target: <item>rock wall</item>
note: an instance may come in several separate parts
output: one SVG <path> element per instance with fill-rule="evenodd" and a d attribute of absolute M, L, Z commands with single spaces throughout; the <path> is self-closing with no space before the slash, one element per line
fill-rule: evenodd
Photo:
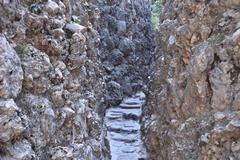
<path fill-rule="evenodd" d="M 121 101 L 124 95 L 130 95 L 135 91 L 143 87 L 149 73 L 149 68 L 151 65 L 152 50 L 154 46 L 153 39 L 153 33 L 151 23 L 151 13 L 150 6 L 147 0 L 107 0 L 105 1 L 100 1 L 99 4 L 101 12 L 101 17 L 99 20 L 99 25 L 98 29 L 101 37 L 100 50 L 100 57 L 103 64 L 105 76 L 104 78 L 107 84 L 108 92 L 106 99 L 110 105 L 115 105 Z"/>
<path fill-rule="evenodd" d="M 84 160 L 101 158 L 101 145 L 100 141 L 101 129 L 101 119 L 97 116 L 96 112 L 101 105 L 101 101 L 104 91 L 104 86 L 100 65 L 98 45 L 100 37 L 93 24 L 93 17 L 97 19 L 97 13 L 93 15 L 89 13 L 93 9 L 89 9 L 88 1 L 81 0 L 77 1 L 33 1 L 24 0 L 20 1 L 1 1 L 0 6 L 0 21 L 1 25 L 0 46 L 0 98 L 0 159 L 17 159 L 21 160 L 26 159 L 71 159 L 75 158 Z"/>
<path fill-rule="evenodd" d="M 151 77 L 148 107 L 145 111 L 145 130 L 147 146 L 153 159 L 160 160 L 197 160 L 223 160 L 228 159 L 235 160 L 240 159 L 240 117 L 239 88 L 240 84 L 239 73 L 239 65 L 240 19 L 240 0 L 234 0 L 219 1 L 215 0 L 196 1 L 188 0 L 172 0 L 165 2 L 162 15 L 160 19 L 161 23 L 157 35 L 157 47 L 155 53 L 155 58 L 154 71 Z"/>
<path fill-rule="evenodd" d="M 147 76 L 152 45 L 151 40 L 153 36 L 151 30 L 149 5 L 146 0 L 117 1 L 107 0 L 34 0 L 18 0 L 14 1 L 8 0 L 0 0 L 0 102 L 0 160 L 47 159 L 59 160 L 64 159 L 94 160 L 99 159 L 104 159 L 102 152 L 107 150 L 102 142 L 102 120 L 107 104 L 117 104 L 125 94 L 129 94 L 133 90 L 142 86 L 144 80 Z"/>

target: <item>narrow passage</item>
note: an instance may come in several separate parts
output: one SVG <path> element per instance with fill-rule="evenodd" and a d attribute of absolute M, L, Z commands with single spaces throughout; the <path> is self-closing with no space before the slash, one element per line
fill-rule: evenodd
<path fill-rule="evenodd" d="M 125 98 L 119 106 L 113 107 L 107 109 L 105 118 L 106 136 L 107 141 L 108 139 L 111 155 L 111 160 L 143 160 L 147 159 L 146 149 L 145 148 L 142 141 L 140 127 L 141 129 L 140 119 L 142 112 L 142 107 L 145 102 L 145 95 L 143 92 L 139 92 L 131 97 Z"/>

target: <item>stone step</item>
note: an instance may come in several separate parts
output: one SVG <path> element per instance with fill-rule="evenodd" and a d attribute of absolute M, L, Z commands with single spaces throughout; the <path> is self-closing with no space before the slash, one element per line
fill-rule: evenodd
<path fill-rule="evenodd" d="M 119 106 L 107 109 L 105 117 L 105 124 L 107 131 L 106 139 L 108 140 L 109 148 L 110 148 L 111 160 L 147 160 L 146 155 L 147 155 L 146 150 L 143 143 L 141 139 L 140 122 L 140 118 L 142 114 L 141 108 L 145 102 L 145 97 L 144 93 L 140 92 L 133 96 L 129 98 L 125 98 Z"/>
<path fill-rule="evenodd" d="M 105 116 L 106 117 L 111 120 L 121 119 L 123 114 L 119 112 L 120 113 L 116 112 L 107 112 Z"/>
<path fill-rule="evenodd" d="M 140 138 L 140 134 L 139 132 L 135 133 L 130 133 L 130 134 L 128 133 L 124 134 L 122 133 L 110 132 L 106 135 L 111 139 L 117 141 L 122 141 L 128 143 L 135 142 L 139 140 Z"/>
<path fill-rule="evenodd" d="M 112 160 L 119 158 L 121 158 L 121 160 L 136 160 L 134 159 L 138 160 L 140 159 L 144 160 L 147 160 L 146 156 L 146 152 L 143 153 L 141 150 L 145 150 L 141 147 L 144 147 L 139 145 L 136 147 L 131 146 L 131 144 L 126 144 L 126 143 L 124 144 L 119 144 L 118 146 L 114 146 L 111 148 L 111 152 L 114 153 L 113 152 L 116 154 L 112 154 L 112 156 Z M 124 146 L 126 147 L 121 147 Z M 115 143 L 114 145 L 116 145 Z M 126 156 L 128 157 L 125 157 Z"/>
<path fill-rule="evenodd" d="M 137 150 L 141 151 L 140 150 L 142 146 L 142 144 L 141 140 L 132 141 L 131 143 L 123 141 L 122 141 L 111 139 L 110 143 L 111 142 L 113 147 L 116 147 L 120 150 L 122 150 L 127 148 Z"/>
<path fill-rule="evenodd" d="M 130 114 L 132 113 L 128 114 L 123 114 L 122 117 L 123 119 L 128 120 L 132 120 L 139 121 L 140 117 L 134 114 Z"/>
<path fill-rule="evenodd" d="M 132 97 L 134 98 L 138 98 L 142 100 L 146 99 L 146 95 L 142 92 L 139 92 Z"/>
<path fill-rule="evenodd" d="M 122 103 L 131 104 L 136 104 L 143 105 L 145 101 L 146 100 L 142 100 L 139 98 L 128 98 L 124 99 Z"/>
<path fill-rule="evenodd" d="M 133 105 L 139 105 L 140 104 L 139 101 L 131 101 L 129 102 L 124 102 L 124 104 Z"/>
<path fill-rule="evenodd" d="M 141 155 L 142 145 L 140 142 L 141 141 L 136 141 L 131 143 L 127 143 L 122 141 L 118 141 L 112 140 L 110 142 L 111 147 L 111 151 L 114 151 L 114 153 L 129 153 L 133 152 L 136 153 L 140 153 Z"/>
<path fill-rule="evenodd" d="M 122 120 L 120 121 L 107 121 L 106 123 L 107 129 L 108 131 L 119 132 L 119 133 L 121 132 L 134 133 L 140 130 L 140 124 L 137 122 L 133 120 Z"/>
<path fill-rule="evenodd" d="M 123 153 L 119 155 L 115 155 L 110 159 L 113 160 L 138 160 L 138 155 L 136 154 L 131 153 L 125 154 L 127 153 L 123 154 Z"/>
<path fill-rule="evenodd" d="M 137 116 L 135 117 L 140 117 L 142 113 L 142 111 L 138 108 L 130 108 L 132 109 L 117 107 L 113 107 L 115 108 L 110 108 L 107 110 L 106 117 L 111 116 L 109 117 L 113 116 L 117 116 L 118 113 L 119 115 L 119 116 L 124 114 L 126 115 L 131 114 Z"/>
<path fill-rule="evenodd" d="M 130 113 L 125 114 L 127 113 L 116 114 L 112 114 L 108 113 L 110 114 L 106 114 L 106 118 L 111 121 L 120 120 L 124 119 L 127 120 L 132 120 L 139 121 L 140 118 L 139 115 L 134 114 Z"/>
<path fill-rule="evenodd" d="M 120 104 L 121 109 L 122 108 L 131 109 L 136 109 L 134 108 L 139 109 L 140 109 L 142 105 L 140 104 L 132 104 L 122 103 L 124 104 Z"/>
<path fill-rule="evenodd" d="M 134 143 L 138 141 L 139 140 L 133 139 L 124 139 L 114 138 L 110 138 L 114 141 L 121 141 L 125 143 Z"/>

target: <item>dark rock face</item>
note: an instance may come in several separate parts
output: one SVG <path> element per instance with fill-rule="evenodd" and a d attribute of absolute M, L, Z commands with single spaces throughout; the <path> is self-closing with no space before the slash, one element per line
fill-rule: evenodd
<path fill-rule="evenodd" d="M 121 85 L 114 81 L 111 81 L 107 83 L 107 87 L 108 95 L 107 93 L 106 99 L 108 102 L 109 103 L 112 105 L 116 105 L 120 103 L 121 102 L 123 97 L 123 93 L 121 89 Z"/>
<path fill-rule="evenodd" d="M 145 130 L 147 146 L 153 159 L 176 160 L 191 160 L 201 159 L 205 160 L 230 159 L 240 159 L 240 139 L 239 132 L 240 128 L 239 97 L 239 34 L 239 22 L 240 18 L 239 13 L 240 1 L 210 1 L 174 0 L 172 1 L 166 1 L 161 18 L 161 22 L 157 36 L 157 46 L 155 56 L 154 72 L 151 76 L 151 81 L 149 86 L 150 92 L 148 96 L 148 107 L 145 111 Z"/>
<path fill-rule="evenodd" d="M 101 36 L 100 51 L 101 52 L 100 57 L 104 65 L 105 76 L 106 82 L 114 81 L 120 84 L 120 89 L 123 93 L 128 95 L 132 93 L 136 88 L 135 84 L 143 84 L 147 77 L 149 73 L 150 59 L 152 50 L 154 45 L 153 40 L 153 34 L 151 26 L 150 17 L 151 16 L 150 9 L 148 2 L 144 0 L 135 0 L 131 1 L 123 0 L 121 1 L 113 1 L 99 2 L 101 13 L 101 17 L 99 20 L 99 25 L 98 30 Z"/>

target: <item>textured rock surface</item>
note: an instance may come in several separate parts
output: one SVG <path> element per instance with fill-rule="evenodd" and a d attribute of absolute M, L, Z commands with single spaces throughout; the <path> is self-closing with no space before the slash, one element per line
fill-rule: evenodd
<path fill-rule="evenodd" d="M 23 72 L 21 65 L 20 59 L 19 58 L 15 51 L 10 45 L 5 36 L 1 34 L 0 37 L 0 97 L 7 98 L 16 98 L 22 88 Z"/>
<path fill-rule="evenodd" d="M 0 121 L 0 159 L 6 160 L 49 159 L 58 160 L 65 159 L 89 160 L 104 159 L 102 152 L 107 150 L 102 142 L 102 119 L 107 105 L 119 103 L 126 93 L 130 94 L 135 89 L 141 87 L 148 73 L 149 59 L 152 46 L 151 41 L 152 37 L 149 6 L 146 0 L 123 1 L 95 0 L 22 0 L 18 1 L 0 0 Z"/>
<path fill-rule="evenodd" d="M 1 119 L 1 126 L 2 126 L 0 130 L 1 135 L 0 136 L 0 141 L 4 143 L 5 143 L 13 139 L 18 137 L 24 130 L 25 128 L 23 125 L 21 118 L 19 115 L 20 110 L 17 106 L 13 99 L 5 100 L 1 99 L 0 103 Z"/>
<path fill-rule="evenodd" d="M 201 160 L 222 160 L 229 159 L 236 160 L 240 158 L 239 151 L 239 142 L 240 138 L 239 131 L 239 83 L 239 27 L 240 13 L 239 15 L 240 0 L 214 1 L 173 0 L 165 2 L 163 12 L 161 18 L 161 22 L 157 36 L 157 48 L 155 54 L 156 61 L 153 74 L 151 75 L 150 90 L 148 102 L 149 106 L 145 111 L 145 129 L 147 146 L 153 159 L 176 160 Z"/>
<path fill-rule="evenodd" d="M 108 141 L 111 158 L 111 160 L 127 159 L 136 160 L 143 159 L 147 159 L 148 155 L 146 154 L 146 150 L 143 143 L 141 135 L 141 126 L 140 121 L 142 114 L 142 107 L 145 102 L 145 93 L 140 92 L 135 95 L 131 97 L 125 98 L 120 105 L 110 108 L 106 110 L 106 115 L 104 121 L 105 126 L 104 127 L 105 131 L 104 141 Z"/>
<path fill-rule="evenodd" d="M 17 159 L 21 160 L 26 159 L 93 159 L 101 159 L 101 144 L 100 140 L 101 128 L 101 120 L 97 115 L 96 110 L 101 107 L 100 101 L 103 97 L 104 89 L 102 75 L 98 55 L 98 49 L 99 35 L 90 21 L 88 11 L 84 6 L 88 1 L 50 1 L 6 1 L 0 1 L 0 21 L 1 25 L 0 30 L 0 99 L 0 117 L 1 121 L 0 130 L 0 159 Z M 74 22 L 70 17 L 75 16 L 86 21 Z"/>
<path fill-rule="evenodd" d="M 101 52 L 100 57 L 104 67 L 105 77 L 106 82 L 114 81 L 120 84 L 120 91 L 128 95 L 133 93 L 133 91 L 142 87 L 149 73 L 150 62 L 151 58 L 152 50 L 154 45 L 153 40 L 153 35 L 150 18 L 151 14 L 149 5 L 147 0 L 135 0 L 131 1 L 127 0 L 122 0 L 120 1 L 112 1 L 100 2 L 101 19 L 99 19 L 99 32 L 101 37 L 100 52 Z M 118 98 L 115 103 L 119 102 Z"/>

